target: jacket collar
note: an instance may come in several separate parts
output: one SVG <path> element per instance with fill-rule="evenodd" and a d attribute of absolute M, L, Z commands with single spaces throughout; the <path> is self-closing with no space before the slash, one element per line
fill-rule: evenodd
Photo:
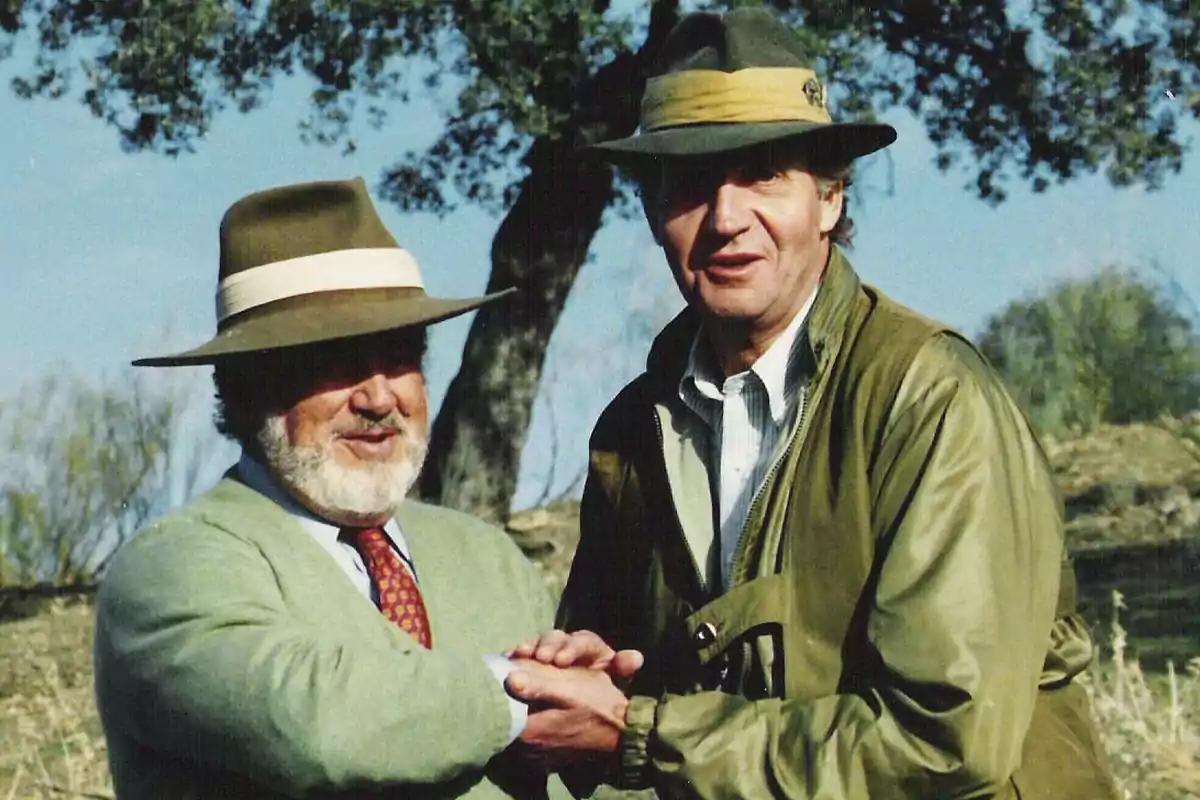
<path fill-rule="evenodd" d="M 840 247 L 832 245 L 827 266 L 798 346 L 807 348 L 810 365 L 820 372 L 827 366 L 829 357 L 839 349 L 845 332 L 846 320 L 860 286 L 860 280 Z M 700 326 L 699 316 L 688 306 L 662 330 L 653 343 L 647 361 L 647 372 L 658 394 L 677 395 L 679 384 L 686 370 L 692 346 Z"/>
<path fill-rule="evenodd" d="M 847 322 L 862 283 L 840 247 L 834 245 L 831 249 L 829 263 L 811 313 L 806 343 L 809 348 L 812 361 L 819 373 L 825 370 L 831 356 L 839 351 L 847 328 Z"/>

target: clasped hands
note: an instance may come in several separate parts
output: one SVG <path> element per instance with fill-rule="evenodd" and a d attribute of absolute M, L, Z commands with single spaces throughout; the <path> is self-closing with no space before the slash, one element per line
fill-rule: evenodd
<path fill-rule="evenodd" d="M 517 746 L 525 757 L 551 769 L 597 760 L 602 761 L 617 751 L 628 702 L 624 689 L 645 660 L 637 650 L 616 651 L 591 631 L 564 632 L 556 630 L 521 643 L 506 654 L 517 666 L 505 682 L 508 693 L 529 705 L 528 720 Z"/>

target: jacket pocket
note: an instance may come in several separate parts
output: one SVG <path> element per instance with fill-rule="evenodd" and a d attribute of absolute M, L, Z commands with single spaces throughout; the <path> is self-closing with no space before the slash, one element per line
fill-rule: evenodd
<path fill-rule="evenodd" d="M 753 699 L 774 696 L 784 696 L 787 685 L 783 641 L 790 623 L 790 613 L 793 597 L 785 574 L 772 574 L 743 583 L 695 611 L 684 620 L 684 639 L 694 652 L 701 669 L 705 688 L 728 691 Z"/>

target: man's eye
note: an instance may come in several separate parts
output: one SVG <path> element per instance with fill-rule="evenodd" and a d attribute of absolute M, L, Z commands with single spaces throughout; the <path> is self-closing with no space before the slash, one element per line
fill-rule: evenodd
<path fill-rule="evenodd" d="M 775 164 L 767 160 L 753 162 L 743 166 L 739 171 L 739 176 L 743 181 L 751 183 L 764 183 L 772 181 L 780 175 L 780 171 Z"/>
<path fill-rule="evenodd" d="M 668 198 L 680 200 L 697 198 L 710 194 L 718 183 L 717 176 L 710 170 L 700 165 L 696 165 L 689 168 L 682 168 L 670 174 L 664 182 L 665 193 Z"/>

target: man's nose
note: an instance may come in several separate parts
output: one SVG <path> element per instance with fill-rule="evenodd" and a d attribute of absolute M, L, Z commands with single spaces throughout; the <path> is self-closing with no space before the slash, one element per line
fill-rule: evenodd
<path fill-rule="evenodd" d="M 709 209 L 708 224 L 713 232 L 725 238 L 732 238 L 749 228 L 751 213 L 745 202 L 746 188 L 727 178 L 714 187 Z"/>
<path fill-rule="evenodd" d="M 388 382 L 387 378 L 383 373 L 377 372 L 366 378 L 356 386 L 351 396 L 350 402 L 352 410 L 382 416 L 389 414 L 396 408 L 397 399 Z"/>

